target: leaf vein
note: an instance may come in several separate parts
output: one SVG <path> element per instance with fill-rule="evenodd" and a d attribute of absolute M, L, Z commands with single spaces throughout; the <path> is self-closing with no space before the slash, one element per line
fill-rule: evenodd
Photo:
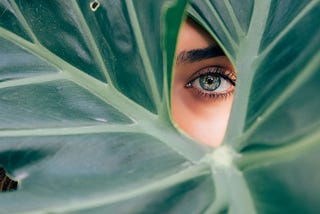
<path fill-rule="evenodd" d="M 278 43 L 281 40 L 295 25 L 297 23 L 311 10 L 317 5 L 318 1 L 312 1 L 307 5 L 306 5 L 304 9 L 287 25 L 286 26 L 271 42 L 265 49 L 261 52 L 260 57 L 265 57 Z"/>
<path fill-rule="evenodd" d="M 154 101 L 156 105 L 157 112 L 159 112 L 161 108 L 161 99 L 160 94 L 157 88 L 157 82 L 155 76 L 153 72 L 153 68 L 146 48 L 141 30 L 139 26 L 139 22 L 137 17 L 135 8 L 133 4 L 132 0 L 126 0 L 127 4 L 131 25 L 134 29 L 133 31 L 134 33 L 141 57 L 147 77 L 149 81 L 148 81 L 152 96 Z"/>
<path fill-rule="evenodd" d="M 35 44 L 40 44 L 40 43 L 37 38 L 32 29 L 26 20 L 24 16 L 18 6 L 16 2 L 14 1 L 16 0 L 11 0 L 11 5 L 15 11 L 18 19 L 19 20 L 26 31 L 27 33 Z"/>
<path fill-rule="evenodd" d="M 84 38 L 88 44 L 89 50 L 90 48 L 92 55 L 93 53 L 94 60 L 102 71 L 108 83 L 113 87 L 113 83 L 112 82 L 109 74 L 108 69 L 107 69 L 100 51 L 99 51 L 96 40 L 95 40 L 91 30 L 90 30 L 89 26 L 80 9 L 78 4 L 80 4 L 79 1 L 74 0 L 73 2 L 72 0 L 72 4 L 77 14 L 78 20 L 80 21 L 81 27 L 86 33 L 86 35 L 89 37 L 84 37 Z"/>
<path fill-rule="evenodd" d="M 235 49 L 239 46 L 238 45 L 234 39 L 232 37 L 229 30 L 226 27 L 222 19 L 217 10 L 213 5 L 214 4 L 209 3 L 209 0 L 207 0 L 207 4 L 210 10 L 212 11 L 213 15 L 216 19 L 220 25 L 220 26 L 225 34 L 226 38 L 230 41 L 231 46 Z"/>

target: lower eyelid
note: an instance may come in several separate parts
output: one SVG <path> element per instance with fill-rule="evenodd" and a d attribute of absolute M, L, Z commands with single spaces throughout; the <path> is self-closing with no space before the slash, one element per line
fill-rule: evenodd
<path fill-rule="evenodd" d="M 218 101 L 223 100 L 234 94 L 235 88 L 236 87 L 232 86 L 231 89 L 225 92 L 218 92 L 220 93 L 214 92 L 205 92 L 200 90 L 200 89 L 192 87 L 188 88 L 198 100 L 199 98 L 202 99 L 207 100 Z"/>

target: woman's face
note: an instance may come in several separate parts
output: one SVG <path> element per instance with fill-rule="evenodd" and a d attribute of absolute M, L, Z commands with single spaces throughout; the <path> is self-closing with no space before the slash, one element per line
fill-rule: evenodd
<path fill-rule="evenodd" d="M 174 73 L 172 91 L 172 113 L 173 119 L 177 126 L 193 138 L 203 143 L 213 146 L 218 146 L 222 142 L 227 126 L 232 104 L 235 87 L 236 77 L 234 69 L 229 60 L 214 40 L 203 29 L 189 18 L 182 26 L 179 34 L 176 53 L 176 63 Z"/>

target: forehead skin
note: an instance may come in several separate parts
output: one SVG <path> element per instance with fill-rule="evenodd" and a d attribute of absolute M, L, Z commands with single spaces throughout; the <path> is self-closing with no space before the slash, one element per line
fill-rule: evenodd
<path fill-rule="evenodd" d="M 182 24 L 178 40 L 176 52 L 179 53 L 187 48 L 188 49 L 193 49 L 206 48 L 211 45 L 211 46 L 215 46 L 216 44 L 214 40 L 212 38 L 205 30 L 192 20 L 192 19 L 189 18 Z M 187 44 L 185 43 L 188 42 Z"/>

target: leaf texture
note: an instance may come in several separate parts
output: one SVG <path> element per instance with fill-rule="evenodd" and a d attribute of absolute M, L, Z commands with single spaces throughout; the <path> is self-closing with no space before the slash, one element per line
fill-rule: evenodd
<path fill-rule="evenodd" d="M 193 1 L 190 13 L 198 22 L 203 24 L 222 45 L 233 61 L 238 74 L 236 98 L 234 104 L 228 133 L 225 142 L 233 147 L 241 157 L 235 161 L 238 168 L 242 173 L 250 191 L 250 196 L 255 206 L 255 211 L 259 213 L 315 213 L 320 209 L 318 201 L 320 190 L 319 182 L 320 174 L 316 165 L 319 161 L 317 154 L 320 148 L 319 121 L 318 107 L 320 102 L 316 94 L 319 89 L 320 47 L 320 39 L 319 22 L 320 1 L 251 1 L 238 3 L 234 1 Z"/>
<path fill-rule="evenodd" d="M 320 48 L 319 16 L 320 4 L 319 0 L 287 1 L 219 0 L 189 1 L 167 0 L 161 1 L 139 0 L 102 0 L 38 1 L 0 0 L 0 165 L 4 167 L 12 179 L 19 181 L 18 190 L 2 193 L 0 200 L 1 213 L 278 213 L 315 213 L 319 210 L 320 174 L 317 169 L 320 134 L 317 92 L 319 88 Z M 175 129 L 170 120 L 170 90 L 176 38 L 185 13 L 193 18 L 215 38 L 232 61 L 238 73 L 237 89 L 227 135 L 223 145 L 214 150 L 191 140 Z"/>

